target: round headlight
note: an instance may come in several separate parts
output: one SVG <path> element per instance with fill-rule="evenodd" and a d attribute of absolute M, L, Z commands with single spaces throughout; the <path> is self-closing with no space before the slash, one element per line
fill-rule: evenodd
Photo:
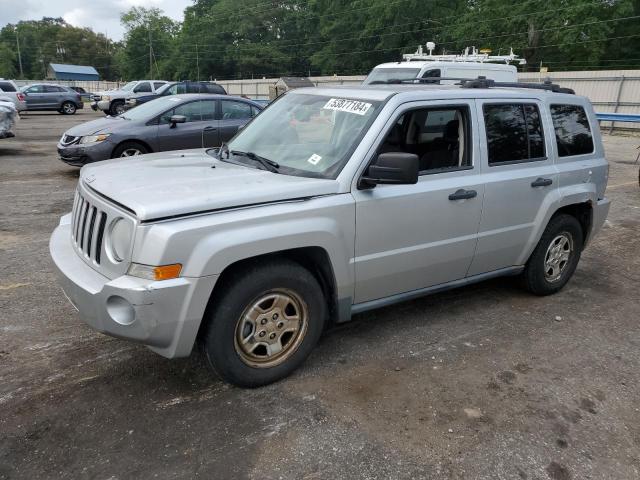
<path fill-rule="evenodd" d="M 132 228 L 131 223 L 122 218 L 117 218 L 111 222 L 108 239 L 107 250 L 110 255 L 115 262 L 122 262 L 126 257 L 131 244 Z"/>

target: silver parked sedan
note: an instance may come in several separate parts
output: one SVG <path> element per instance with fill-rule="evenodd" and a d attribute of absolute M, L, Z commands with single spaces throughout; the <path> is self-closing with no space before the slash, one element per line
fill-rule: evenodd
<path fill-rule="evenodd" d="M 87 163 L 113 158 L 130 156 L 162 151 L 218 146 L 232 138 L 240 128 L 259 113 L 264 107 L 259 104 L 243 98 L 224 95 L 187 94 L 160 98 L 144 104 L 121 115 L 95 120 L 73 127 L 64 134 L 58 144 L 58 152 L 61 160 L 72 166 L 81 166 Z"/>

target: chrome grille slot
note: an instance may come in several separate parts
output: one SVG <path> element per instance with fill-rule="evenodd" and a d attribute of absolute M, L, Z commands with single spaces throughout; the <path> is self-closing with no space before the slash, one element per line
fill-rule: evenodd
<path fill-rule="evenodd" d="M 97 207 L 92 207 L 90 211 L 90 219 L 88 229 L 88 236 L 86 244 L 85 253 L 91 257 L 92 251 L 92 246 L 93 234 L 95 223 L 97 212 Z"/>
<path fill-rule="evenodd" d="M 75 198 L 72 212 L 71 231 L 72 240 L 79 252 L 87 258 L 94 261 L 98 265 L 100 264 L 103 252 L 103 244 L 108 215 L 96 205 L 94 205 L 78 191 Z"/>
<path fill-rule="evenodd" d="M 80 230 L 79 239 L 80 239 L 79 244 L 81 251 L 83 248 L 85 238 L 86 226 L 87 219 L 89 207 L 90 207 L 89 203 L 85 201 L 81 214 Z"/>
<path fill-rule="evenodd" d="M 96 242 L 95 262 L 99 265 L 101 260 L 101 253 L 103 241 L 104 232 L 106 224 L 107 216 L 104 212 L 100 212 L 100 222 L 99 220 Z"/>

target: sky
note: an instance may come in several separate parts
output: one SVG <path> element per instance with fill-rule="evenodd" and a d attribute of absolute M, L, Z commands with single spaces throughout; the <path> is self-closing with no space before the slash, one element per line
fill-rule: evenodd
<path fill-rule="evenodd" d="M 184 8 L 193 3 L 189 0 L 0 0 L 0 28 L 9 23 L 16 23 L 21 20 L 38 20 L 44 17 L 61 17 L 70 24 L 79 27 L 88 27 L 115 40 L 121 40 L 124 34 L 123 28 L 120 24 L 119 15 L 133 6 L 154 7 L 160 8 L 169 17 L 176 20 L 182 21 Z"/>

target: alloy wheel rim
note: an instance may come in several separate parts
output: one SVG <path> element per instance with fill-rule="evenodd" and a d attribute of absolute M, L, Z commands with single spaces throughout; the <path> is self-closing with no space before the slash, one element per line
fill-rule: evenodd
<path fill-rule="evenodd" d="M 133 148 L 128 148 L 130 149 L 125 149 L 120 156 L 123 157 L 127 157 L 140 155 L 142 154 L 140 150 Z"/>
<path fill-rule="evenodd" d="M 242 361 L 249 366 L 260 368 L 267 368 L 282 364 L 295 353 L 305 336 L 308 324 L 308 310 L 306 304 L 296 292 L 288 289 L 275 289 L 261 295 L 248 305 L 241 315 L 237 322 L 235 332 L 235 348 Z"/>
<path fill-rule="evenodd" d="M 117 115 L 119 115 L 125 112 L 125 109 L 123 105 L 119 104 L 117 106 L 116 104 L 115 111 Z"/>
<path fill-rule="evenodd" d="M 65 104 L 63 107 L 65 113 L 72 113 L 74 112 L 74 108 L 73 106 L 69 104 Z"/>
<path fill-rule="evenodd" d="M 545 279 L 550 282 L 555 282 L 560 280 L 569 262 L 574 249 L 573 246 L 573 240 L 570 234 L 563 232 L 555 237 L 547 249 L 545 256 L 544 268 L 545 270 Z"/>

